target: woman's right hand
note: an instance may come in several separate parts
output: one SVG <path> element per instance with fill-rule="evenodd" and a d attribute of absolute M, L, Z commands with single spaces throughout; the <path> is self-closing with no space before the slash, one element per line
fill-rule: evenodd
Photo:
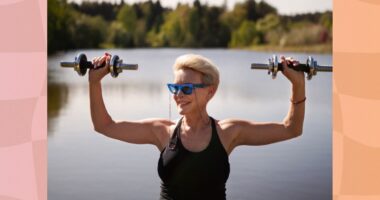
<path fill-rule="evenodd" d="M 97 57 L 93 58 L 92 62 L 95 68 L 89 70 L 89 82 L 92 83 L 99 83 L 102 79 L 105 76 L 109 73 L 109 69 L 110 67 L 109 63 L 111 58 L 111 55 L 107 53 L 101 57 Z M 98 67 L 105 63 L 105 66 L 100 68 Z"/>

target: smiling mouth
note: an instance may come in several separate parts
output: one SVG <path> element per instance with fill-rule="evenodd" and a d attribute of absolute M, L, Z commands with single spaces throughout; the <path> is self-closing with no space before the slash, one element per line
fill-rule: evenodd
<path fill-rule="evenodd" d="M 177 105 L 181 106 L 185 106 L 191 103 L 189 102 L 185 103 L 180 103 Z"/>

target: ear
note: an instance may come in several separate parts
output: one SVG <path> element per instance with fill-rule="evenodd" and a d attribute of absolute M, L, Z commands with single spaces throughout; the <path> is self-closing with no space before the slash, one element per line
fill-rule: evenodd
<path fill-rule="evenodd" d="M 214 96 L 216 91 L 216 87 L 214 86 L 210 86 L 208 89 L 208 100 L 209 100 Z"/>

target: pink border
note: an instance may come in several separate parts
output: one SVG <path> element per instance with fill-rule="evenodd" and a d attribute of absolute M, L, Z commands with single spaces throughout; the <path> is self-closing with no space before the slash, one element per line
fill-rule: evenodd
<path fill-rule="evenodd" d="M 1 27 L 0 36 L 0 67 L 1 71 L 0 76 L 0 199 L 37 199 L 42 200 L 47 199 L 47 88 L 47 25 L 46 21 L 47 17 L 47 1 L 41 0 L 2 0 L 0 3 L 0 23 Z"/>

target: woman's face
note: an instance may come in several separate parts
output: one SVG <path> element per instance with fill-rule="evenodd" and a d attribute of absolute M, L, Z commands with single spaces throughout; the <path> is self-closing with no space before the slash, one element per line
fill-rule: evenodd
<path fill-rule="evenodd" d="M 186 95 L 181 91 L 173 96 L 176 103 L 179 114 L 183 115 L 186 114 L 196 112 L 200 112 L 206 109 L 207 102 L 211 99 L 213 91 L 213 87 L 207 87 L 203 88 L 194 88 L 192 94 Z M 198 84 L 202 83 L 202 74 L 196 71 L 189 69 L 180 69 L 174 73 L 175 77 L 174 82 L 176 84 L 180 84 L 189 83 Z"/>

